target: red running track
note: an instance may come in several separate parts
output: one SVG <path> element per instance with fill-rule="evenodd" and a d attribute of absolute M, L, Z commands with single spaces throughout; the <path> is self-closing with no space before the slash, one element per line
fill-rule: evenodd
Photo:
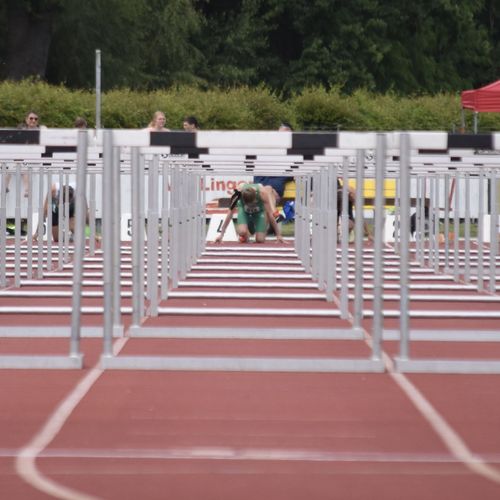
<path fill-rule="evenodd" d="M 346 374 L 124 371 L 102 371 L 97 367 L 102 344 L 99 339 L 83 339 L 85 369 L 64 371 L 0 370 L 0 399 L 2 403 L 0 434 L 0 498 L 25 500 L 63 498 L 214 500 L 267 498 L 276 500 L 313 499 L 365 500 L 380 499 L 497 500 L 500 496 L 500 375 L 405 375 L 392 373 L 389 364 L 387 373 Z M 154 339 L 117 340 L 123 354 L 165 353 L 270 355 L 365 356 L 370 350 L 364 341 L 285 341 Z M 481 357 L 497 356 L 498 343 L 420 342 L 412 344 L 417 356 L 459 356 L 465 353 Z M 1 353 L 66 353 L 68 339 L 0 339 Z M 44 426 L 55 413 L 61 429 L 49 432 Z M 59 405 L 72 397 L 75 407 L 65 415 Z M 390 356 L 398 351 L 396 342 L 384 342 L 384 349 Z M 44 437 L 49 441 L 41 449 L 25 447 Z M 50 316 L 38 316 L 37 324 L 53 321 Z M 18 461 L 22 449 L 28 458 Z M 52 495 L 41 491 L 53 486 Z"/>

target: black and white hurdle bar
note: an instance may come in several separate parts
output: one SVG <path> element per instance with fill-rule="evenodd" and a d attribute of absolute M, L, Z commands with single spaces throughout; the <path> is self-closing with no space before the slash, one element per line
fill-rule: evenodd
<path fill-rule="evenodd" d="M 348 152 L 334 146 L 341 144 L 355 152 L 366 148 L 377 151 L 376 157 L 377 165 L 373 174 L 383 179 L 385 170 L 397 169 L 397 161 L 392 165 L 385 154 L 380 153 L 382 147 L 397 151 L 400 135 L 395 133 L 391 134 L 362 134 L 350 133 L 328 134 L 265 133 L 257 132 L 205 132 L 197 134 L 173 133 L 162 134 L 146 133 L 142 131 L 114 131 L 113 142 L 115 148 L 132 145 L 132 159 L 137 148 L 141 148 L 141 154 L 149 155 L 168 150 L 170 154 L 183 154 L 189 157 L 169 162 L 179 167 L 179 172 L 188 171 L 192 173 L 197 171 L 204 172 L 195 158 L 205 155 L 212 157 L 224 156 L 237 167 L 237 156 L 252 157 L 257 167 L 259 163 L 259 154 L 249 154 L 257 152 L 266 157 L 263 163 L 270 163 L 269 156 L 276 160 L 282 155 L 281 162 L 284 166 L 287 159 L 302 156 L 302 165 L 298 160 L 294 172 L 299 173 L 305 171 L 307 217 L 304 221 L 304 234 L 299 234 L 299 240 L 306 239 L 309 232 L 309 216 L 316 221 L 310 235 L 312 249 L 311 254 L 312 258 L 311 267 L 318 278 L 332 275 L 323 268 L 324 257 L 317 247 L 324 248 L 325 236 L 322 231 L 314 233 L 318 228 L 325 229 L 322 225 L 325 207 L 321 204 L 318 212 L 317 204 L 326 197 L 316 193 L 317 200 L 310 198 L 311 186 L 309 182 L 316 171 L 322 172 L 329 164 L 326 159 L 342 158 L 342 163 L 330 170 L 334 172 L 328 179 L 334 180 L 337 174 L 333 169 L 338 168 L 342 176 L 346 178 L 351 174 L 346 175 L 348 168 Z M 457 137 L 442 133 L 412 133 L 408 135 L 411 144 L 407 153 L 401 151 L 399 156 L 408 155 L 417 148 L 442 149 L 445 138 L 448 148 L 473 147 L 498 148 L 498 134 L 474 137 L 467 136 Z M 381 237 L 383 226 L 383 202 L 380 190 L 376 196 L 375 216 L 375 252 L 378 256 L 375 260 L 376 292 L 384 288 L 379 284 Z M 55 142 L 60 141 L 61 147 L 72 148 L 71 139 L 75 136 L 73 131 L 39 131 L 38 141 L 56 149 Z M 498 234 L 498 227 L 495 197 L 498 174 L 498 169 L 488 166 L 490 173 L 490 197 L 493 201 L 491 209 L 490 230 L 492 235 Z M 382 313 L 381 306 L 375 305 L 373 313 L 375 344 L 375 353 L 373 357 L 378 360 L 378 352 L 383 332 L 379 323 Z M 489 285 L 495 289 L 495 265 L 498 251 L 496 239 L 493 238 L 490 253 L 490 270 Z M 39 144 L 33 141 L 33 134 L 18 134 L 26 131 L 14 131 L 9 137 L 23 146 L 23 150 L 30 149 L 24 144 Z M 143 202 L 139 201 L 135 234 L 143 235 L 144 218 L 140 206 Z M 139 318 L 142 313 L 141 304 L 143 297 L 137 298 L 137 293 L 134 297 L 134 309 Z M 143 290 L 140 264 L 138 267 L 138 275 L 134 275 L 134 283 L 139 282 L 138 290 Z M 410 369 L 411 360 L 406 360 L 404 353 L 400 358 L 406 369 Z M 336 203 L 332 203 L 332 210 L 329 214 L 330 220 L 335 220 Z M 399 221 L 409 220 L 403 212 L 404 207 L 400 206 Z M 341 284 L 341 304 L 346 294 L 346 287 Z M 480 165 L 472 165 L 474 171 L 479 172 L 486 170 Z M 99 148 L 103 137 L 98 137 L 94 147 Z M 447 168 L 457 171 L 456 163 Z M 402 346 L 406 341 L 402 332 L 401 338 Z M 356 241 L 361 240 L 358 227 Z M 421 165 L 418 171 L 425 171 L 425 165 Z M 173 225 L 172 234 L 176 228 L 180 231 L 179 226 Z M 244 163 L 240 168 L 247 169 L 248 164 Z M 182 231 L 176 241 L 182 241 Z M 144 262 L 139 252 L 138 262 Z M 405 353 L 409 350 L 402 347 L 400 352 Z M 400 228 L 402 239 L 405 228 Z M 178 275 L 176 270 L 173 274 L 174 279 Z M 154 210 L 149 215 L 154 219 Z M 109 346 L 109 331 L 106 337 Z M 459 252 L 455 251 L 455 262 Z M 181 272 L 187 269 L 181 265 Z M 217 161 L 212 166 L 217 169 Z M 309 260 L 309 250 L 306 249 L 307 256 Z M 460 363 L 460 367 L 464 366 L 465 361 Z M 0 134 L 0 138 L 4 139 L 5 135 Z M 457 139 L 464 140 L 463 145 Z M 175 263 L 175 254 L 171 261 Z M 273 141 L 268 137 L 274 135 Z M 277 174 L 279 168 L 274 167 Z M 464 163 L 463 168 L 469 168 Z M 116 303 L 115 297 L 111 303 Z M 374 296 L 381 296 L 379 292 Z M 381 189 L 382 183 L 378 182 Z M 436 256 L 434 245 L 433 251 Z"/>

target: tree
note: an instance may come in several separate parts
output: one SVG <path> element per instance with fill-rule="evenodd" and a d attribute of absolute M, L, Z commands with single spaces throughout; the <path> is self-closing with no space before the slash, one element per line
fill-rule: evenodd
<path fill-rule="evenodd" d="M 403 94 L 430 93 L 467 88 L 483 84 L 498 76 L 500 64 L 500 0 L 422 0 L 418 2 L 406 0 L 279 0 L 7 0 L 0 4 L 0 39 L 1 72 L 4 77 L 16 79 L 37 75 L 53 83 L 62 83 L 75 88 L 92 88 L 94 81 L 94 49 L 102 50 L 103 88 L 123 87 L 152 89 L 179 84 L 194 84 L 204 86 L 265 85 L 286 95 L 311 86 L 335 87 L 349 93 L 361 88 L 378 92 L 392 91 Z"/>
<path fill-rule="evenodd" d="M 142 42 L 143 34 L 141 30 L 145 9 L 145 3 L 132 0 L 87 0 L 83 3 L 79 0 L 65 0 L 65 9 L 54 28 L 53 43 L 48 64 L 47 78 L 52 82 L 63 83 L 71 87 L 92 88 L 95 80 L 95 50 L 100 49 L 102 53 L 102 88 L 107 89 L 118 86 L 140 87 L 148 79 L 144 73 L 145 57 Z"/>
<path fill-rule="evenodd" d="M 236 1 L 207 2 L 201 9 L 206 19 L 205 27 L 203 31 L 203 50 L 206 58 L 204 67 L 200 69 L 204 78 L 213 84 L 225 86 L 240 85 L 256 85 L 265 81 L 272 67 L 277 62 L 275 56 L 269 52 L 268 35 L 270 28 L 266 18 L 267 3 L 262 0 L 240 0 Z"/>
<path fill-rule="evenodd" d="M 204 57 L 202 49 L 206 43 L 200 38 L 203 21 L 202 15 L 195 7 L 192 0 L 147 0 L 141 29 L 146 59 L 145 69 L 149 76 L 148 86 L 153 88 L 169 86 L 173 84 L 200 83 L 199 67 L 203 65 Z"/>
<path fill-rule="evenodd" d="M 67 0 L 67 8 L 55 28 L 53 49 L 50 55 L 48 75 L 51 81 L 62 82 L 71 87 L 92 87 L 94 80 L 94 56 L 96 48 L 102 52 L 102 89 L 117 87 L 144 88 L 156 88 L 177 83 L 196 82 L 194 71 L 203 56 L 190 39 L 197 34 L 201 20 L 191 0 L 85 0 Z"/>
<path fill-rule="evenodd" d="M 6 42 L 5 46 L 6 64 L 3 71 L 6 78 L 16 80 L 31 76 L 45 77 L 48 57 L 52 34 L 52 26 L 63 8 L 64 0 L 7 0 L 4 14 L 6 21 Z"/>

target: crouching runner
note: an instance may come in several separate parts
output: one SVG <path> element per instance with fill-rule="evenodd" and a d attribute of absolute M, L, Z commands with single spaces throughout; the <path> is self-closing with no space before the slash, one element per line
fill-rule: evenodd
<path fill-rule="evenodd" d="M 255 239 L 257 243 L 264 243 L 269 223 L 275 232 L 277 241 L 283 243 L 284 241 L 279 226 L 275 220 L 273 212 L 275 204 L 273 190 L 271 186 L 264 186 L 260 184 L 243 184 L 241 191 L 236 190 L 231 199 L 231 203 L 220 231 L 214 242 L 218 243 L 222 241 L 225 231 L 231 220 L 233 215 L 233 211 L 237 208 L 237 232 L 241 243 L 248 242 L 251 234 L 255 234 Z"/>

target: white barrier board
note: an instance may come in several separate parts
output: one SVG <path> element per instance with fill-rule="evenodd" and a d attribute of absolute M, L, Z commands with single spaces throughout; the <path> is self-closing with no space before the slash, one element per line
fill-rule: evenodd
<path fill-rule="evenodd" d="M 484 237 L 483 241 L 486 242 L 491 242 L 491 218 L 490 214 L 485 214 L 483 217 L 483 233 Z M 500 216 L 499 214 L 496 227 L 497 229 L 497 236 L 500 232 Z"/>
<path fill-rule="evenodd" d="M 218 235 L 220 234 L 223 223 L 226 216 L 225 214 L 215 214 L 211 216 L 211 217 L 206 237 L 206 241 L 213 242 Z M 233 220 L 231 221 L 226 229 L 224 236 L 223 241 L 239 241 L 238 237 Z"/>

